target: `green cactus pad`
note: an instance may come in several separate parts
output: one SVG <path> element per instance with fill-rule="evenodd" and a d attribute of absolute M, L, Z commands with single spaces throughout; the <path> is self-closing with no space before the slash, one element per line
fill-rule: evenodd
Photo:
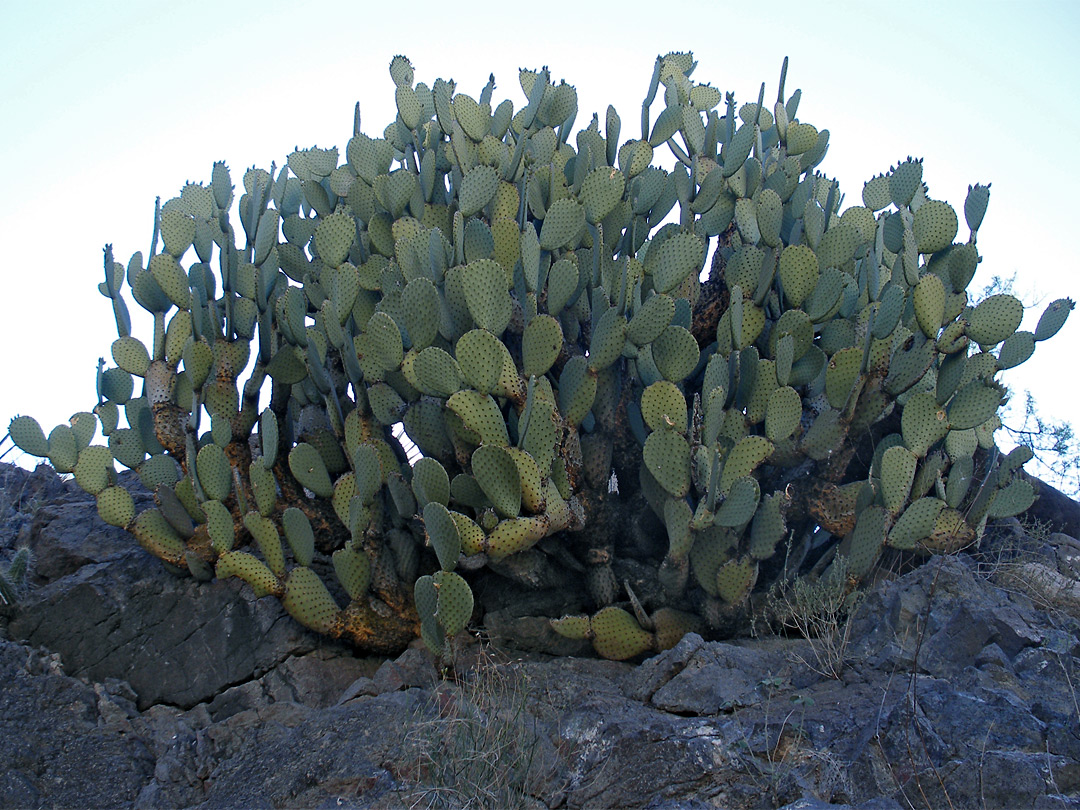
<path fill-rule="evenodd" d="M 459 417 L 468 429 L 478 434 L 481 444 L 493 444 L 504 446 L 510 444 L 505 421 L 498 405 L 492 397 L 470 389 L 463 389 L 447 399 L 447 408 Z"/>
<path fill-rule="evenodd" d="M 331 498 L 335 492 L 327 470 L 321 456 L 315 447 L 310 444 L 303 442 L 296 445 L 290 453 L 288 459 L 289 467 L 293 475 L 300 484 L 320 497 Z"/>
<path fill-rule="evenodd" d="M 555 250 L 573 246 L 585 228 L 586 219 L 585 208 L 572 198 L 554 200 L 546 212 L 539 235 L 540 247 L 545 250 Z"/>
<path fill-rule="evenodd" d="M 441 568 L 446 571 L 450 571 L 455 568 L 462 550 L 462 545 L 456 522 L 447 508 L 441 503 L 431 501 L 424 506 L 423 511 L 425 532 L 431 547 L 435 550 Z"/>
<path fill-rule="evenodd" d="M 756 216 L 757 207 L 752 199 L 740 198 L 735 202 L 735 221 L 743 242 L 750 245 L 756 245 L 762 240 Z"/>
<path fill-rule="evenodd" d="M 543 513 L 547 507 L 545 496 L 544 478 L 536 461 L 525 451 L 516 447 L 507 447 L 503 450 L 508 454 L 517 466 L 521 488 L 522 505 L 529 511 L 535 514 Z"/>
<path fill-rule="evenodd" d="M 287 542 L 297 563 L 303 566 L 310 566 L 314 555 L 314 534 L 310 522 L 305 514 L 298 507 L 288 507 L 282 515 L 282 525 Z"/>
<path fill-rule="evenodd" d="M 863 204 L 872 211 L 876 212 L 889 206 L 892 202 L 889 190 L 889 180 L 883 175 L 878 175 L 865 183 L 862 192 Z"/>
<path fill-rule="evenodd" d="M 777 321 L 770 336 L 770 350 L 775 354 L 780 339 L 785 335 L 790 335 L 793 341 L 792 352 L 792 360 L 797 363 L 812 349 L 815 331 L 813 323 L 807 313 L 800 310 L 791 309 L 784 312 Z"/>
<path fill-rule="evenodd" d="M 645 389 L 641 398 L 641 410 L 645 423 L 650 430 L 658 430 L 666 427 L 685 434 L 688 426 L 687 407 L 684 395 L 673 382 L 662 380 L 654 383 Z"/>
<path fill-rule="evenodd" d="M 889 370 L 883 385 L 887 393 L 894 396 L 901 394 L 909 389 L 922 379 L 935 360 L 935 346 L 930 340 L 920 342 L 910 338 L 894 352 L 889 361 Z"/>
<path fill-rule="evenodd" d="M 973 456 L 978 447 L 978 440 L 974 428 L 964 430 L 950 430 L 946 437 L 945 447 L 949 456 L 954 460 L 960 457 Z"/>
<path fill-rule="evenodd" d="M 225 551 L 219 555 L 215 568 L 215 574 L 220 579 L 236 576 L 242 579 L 251 586 L 256 596 L 260 598 L 272 594 L 280 597 L 284 592 L 284 587 L 265 564 L 250 553 L 239 551 Z"/>
<path fill-rule="evenodd" d="M 257 511 L 264 516 L 269 516 L 273 512 L 277 498 L 277 482 L 271 469 L 266 466 L 265 456 L 253 461 L 248 470 L 248 476 L 256 506 Z"/>
<path fill-rule="evenodd" d="M 155 499 L 159 508 L 166 519 L 182 538 L 186 540 L 192 537 L 194 533 L 194 527 L 191 515 L 187 507 L 172 488 L 167 486 L 159 486 L 155 491 Z"/>
<path fill-rule="evenodd" d="M 1036 340 L 1033 333 L 1025 331 L 1017 331 L 1004 340 L 998 354 L 998 364 L 1001 369 L 1013 368 L 1021 364 L 1031 357 L 1035 350 Z"/>
<path fill-rule="evenodd" d="M 549 315 L 537 315 L 526 326 L 522 336 L 522 370 L 525 377 L 541 376 L 549 370 L 558 357 L 563 345 L 563 336 L 562 329 L 558 321 Z"/>
<path fill-rule="evenodd" d="M 846 435 L 846 429 L 842 421 L 840 412 L 834 409 L 828 409 L 820 413 L 802 439 L 800 446 L 803 453 L 816 460 L 821 461 L 826 459 L 840 449 Z"/>
<path fill-rule="evenodd" d="M 279 578 L 284 578 L 286 569 L 283 549 L 278 531 L 273 522 L 256 512 L 249 512 L 244 517 L 244 524 L 256 542 L 268 567 Z"/>
<path fill-rule="evenodd" d="M 933 531 L 938 517 L 946 505 L 944 501 L 930 497 L 923 497 L 913 502 L 904 512 L 889 531 L 888 546 L 903 550 L 915 550 L 920 542 L 929 537 Z"/>
<path fill-rule="evenodd" d="M 489 259 L 483 259 L 469 263 L 463 270 L 463 276 L 465 295 L 470 314 L 477 326 L 488 331 L 497 336 L 502 334 L 510 320 L 512 312 L 512 301 L 507 290 L 506 273 L 496 261 Z"/>
<path fill-rule="evenodd" d="M 152 257 L 149 262 L 148 269 L 150 275 L 170 302 L 181 309 L 190 309 L 191 295 L 188 278 L 174 257 L 168 254 L 159 254 Z"/>
<path fill-rule="evenodd" d="M 912 226 L 919 253 L 934 253 L 951 245 L 956 236 L 958 228 L 958 220 L 955 210 L 945 202 L 934 200 L 927 200 L 915 211 Z"/>
<path fill-rule="evenodd" d="M 626 320 L 613 306 L 601 316 L 593 334 L 590 346 L 588 361 L 589 367 L 595 371 L 600 371 L 614 363 L 623 353 L 627 328 Z"/>
<path fill-rule="evenodd" d="M 742 477 L 734 480 L 730 485 L 726 498 L 716 513 L 715 520 L 716 525 L 731 528 L 741 527 L 748 523 L 754 515 L 760 500 L 760 488 L 756 480 L 751 477 Z M 726 464 L 723 472 L 726 474 L 728 468 Z"/>
<path fill-rule="evenodd" d="M 931 340 L 936 339 L 941 328 L 945 310 L 945 290 L 941 279 L 933 273 L 928 273 L 921 278 L 913 293 L 914 311 L 921 330 Z"/>
<path fill-rule="evenodd" d="M 428 502 L 437 502 L 444 506 L 448 505 L 450 497 L 450 483 L 448 475 L 444 467 L 434 458 L 425 457 L 418 460 L 413 468 L 412 489 L 416 499 L 418 508 L 423 509 Z"/>
<path fill-rule="evenodd" d="M 463 217 L 468 218 L 479 212 L 489 204 L 495 196 L 498 185 L 498 177 L 496 171 L 489 166 L 479 165 L 469 170 L 462 180 L 458 195 L 459 209 Z"/>
<path fill-rule="evenodd" d="M 503 367 L 509 362 L 513 362 L 507 349 L 502 341 L 486 329 L 471 329 L 459 338 L 456 351 L 458 363 L 466 381 L 475 389 L 483 394 L 495 393 L 498 389 Z"/>
<path fill-rule="evenodd" d="M 195 236 L 196 224 L 193 217 L 177 209 L 168 209 L 163 211 L 161 215 L 160 228 L 163 243 L 166 250 L 173 257 L 179 259 L 191 245 Z"/>
<path fill-rule="evenodd" d="M 79 452 L 77 462 L 74 466 L 73 470 L 75 481 L 83 490 L 92 495 L 96 495 L 110 485 L 115 475 L 112 465 L 113 457 L 108 447 L 93 445 L 84 448 Z"/>
<path fill-rule="evenodd" d="M 643 449 L 643 459 L 646 467 L 660 485 L 671 495 L 678 498 L 684 497 L 689 491 L 691 481 L 690 468 L 690 448 L 685 438 L 676 431 L 669 429 L 653 431 L 646 440 Z"/>
<path fill-rule="evenodd" d="M 94 436 L 97 428 L 97 421 L 95 415 L 89 412 L 84 411 L 73 414 L 70 418 L 69 421 L 75 440 L 77 450 L 81 451 L 87 447 Z"/>
<path fill-rule="evenodd" d="M 498 560 L 531 547 L 548 533 L 551 524 L 548 516 L 539 516 L 524 518 L 511 518 L 499 522 L 484 540 L 484 549 L 492 559 Z"/>
<path fill-rule="evenodd" d="M 446 570 L 441 570 L 432 575 L 432 581 L 437 593 L 437 605 L 435 616 L 447 636 L 455 636 L 463 630 L 471 618 L 474 604 L 473 594 L 467 582 L 457 574 Z"/>
<path fill-rule="evenodd" d="M 735 481 L 751 475 L 756 468 L 773 452 L 774 444 L 765 437 L 753 435 L 741 439 L 729 452 L 725 460 L 724 469 L 719 482 L 719 487 L 722 494 L 728 495 Z"/>
<path fill-rule="evenodd" d="M 974 479 L 974 462 L 972 456 L 961 456 L 953 460 L 948 471 L 948 478 L 945 490 L 947 504 L 953 508 L 958 508 L 966 496 Z"/>
<path fill-rule="evenodd" d="M 142 484 L 148 489 L 154 489 L 159 485 L 171 486 L 175 485 L 179 479 L 176 461 L 167 455 L 154 455 L 141 463 L 137 469 Z"/>
<path fill-rule="evenodd" d="M 598 376 L 589 363 L 583 356 L 575 356 L 565 364 L 559 380 L 559 407 L 565 419 L 572 425 L 578 425 L 585 419 L 595 399 L 598 386 Z"/>
<path fill-rule="evenodd" d="M 485 537 L 483 529 L 470 518 L 462 513 L 451 511 L 450 514 L 456 525 L 460 542 L 460 550 L 467 556 L 475 555 L 484 551 L 484 545 Z"/>
<path fill-rule="evenodd" d="M 820 278 L 818 259 L 807 245 L 792 245 L 785 248 L 780 256 L 778 272 L 785 296 L 792 306 L 798 308 L 814 292 Z"/>
<path fill-rule="evenodd" d="M 440 305 L 440 295 L 435 285 L 430 279 L 419 277 L 411 280 L 402 292 L 402 304 L 405 326 L 411 340 L 412 349 L 419 351 L 430 346 L 438 334 L 438 320 L 437 315 Z"/>
<path fill-rule="evenodd" d="M 354 472 L 355 490 L 354 494 L 358 496 L 362 504 L 367 505 L 372 504 L 384 481 L 384 477 L 377 447 L 373 442 L 366 442 L 358 447 L 352 454 L 352 465 Z M 337 490 L 335 486 L 335 495 Z"/>
<path fill-rule="evenodd" d="M 1035 340 L 1040 341 L 1048 339 L 1056 335 L 1064 324 L 1070 313 L 1075 308 L 1075 302 L 1067 298 L 1052 301 L 1044 311 L 1040 318 L 1034 334 Z"/>
<path fill-rule="evenodd" d="M 356 228 L 352 217 L 340 212 L 321 219 L 315 229 L 314 238 L 315 249 L 325 265 L 332 267 L 338 267 L 347 257 L 355 236 Z"/>
<path fill-rule="evenodd" d="M 690 525 L 693 517 L 693 513 L 686 501 L 681 499 L 668 498 L 665 502 L 663 516 L 669 542 L 667 557 L 673 560 L 681 560 L 685 558 L 691 549 L 694 539 Z"/>
<path fill-rule="evenodd" d="M 559 635 L 570 639 L 583 640 L 589 637 L 591 631 L 590 627 L 591 625 L 589 617 L 585 615 L 568 616 L 557 619 L 550 619 L 549 622 L 551 626 Z"/>
<path fill-rule="evenodd" d="M 408 405 L 392 387 L 385 383 L 375 383 L 368 388 L 367 393 L 369 405 L 376 419 L 383 425 L 390 426 L 400 422 L 407 409 Z"/>
<path fill-rule="evenodd" d="M 302 566 L 293 569 L 289 574 L 285 584 L 285 593 L 281 599 L 283 607 L 301 624 L 320 633 L 333 636 L 339 634 L 343 616 L 338 606 L 322 581 L 312 569 Z"/>
<path fill-rule="evenodd" d="M 863 352 L 862 347 L 851 347 L 836 352 L 831 358 L 826 367 L 826 395 L 829 403 L 832 407 L 843 410 L 860 376 Z"/>
<path fill-rule="evenodd" d="M 145 346 L 134 337 L 127 336 L 116 339 L 112 345 L 112 356 L 118 367 L 131 374 L 141 377 L 145 375 L 150 363 L 150 356 Z"/>
<path fill-rule="evenodd" d="M 966 330 L 968 336 L 974 341 L 985 347 L 993 346 L 1003 341 L 1016 331 L 1023 319 L 1023 304 L 1015 297 L 1008 294 L 999 294 L 991 296 L 983 301 L 966 315 L 968 323 Z M 1038 340 L 1038 328 L 1035 334 Z"/>
<path fill-rule="evenodd" d="M 976 378 L 959 389 L 950 402 L 948 408 L 948 424 L 953 429 L 962 430 L 979 426 L 995 415 L 1001 403 L 1002 393 L 998 388 L 987 384 L 982 380 Z"/>
<path fill-rule="evenodd" d="M 209 499 L 201 504 L 206 518 L 207 528 L 214 550 L 220 553 L 232 550 L 235 540 L 235 530 L 232 516 L 228 509 L 219 501 Z"/>
<path fill-rule="evenodd" d="M 119 428 L 109 435 L 109 446 L 114 458 L 126 467 L 133 469 L 139 466 L 143 461 L 146 455 L 139 432 L 129 428 Z"/>
<path fill-rule="evenodd" d="M 404 353 L 402 336 L 396 323 L 392 317 L 385 312 L 376 312 L 369 319 L 364 330 L 367 340 L 366 346 L 372 354 L 370 361 L 380 370 L 398 369 L 402 361 Z"/>
<path fill-rule="evenodd" d="M 977 231 L 981 225 L 988 203 L 990 192 L 990 185 L 975 184 L 974 186 L 969 186 L 964 205 L 965 219 L 969 228 L 973 233 Z"/>
<path fill-rule="evenodd" d="M 456 360 L 443 349 L 434 346 L 430 346 L 420 351 L 416 357 L 414 366 L 417 380 L 423 392 L 433 396 L 449 397 L 462 388 L 464 381 L 464 376 Z"/>
<path fill-rule="evenodd" d="M 471 460 L 472 473 L 481 488 L 501 515 L 505 517 L 515 517 L 520 513 L 522 495 L 520 475 L 513 459 L 502 446 L 486 444 L 479 447 L 473 452 Z"/>
<path fill-rule="evenodd" d="M 784 518 L 784 510 L 787 500 L 783 493 L 774 493 L 763 498 L 754 516 L 752 525 L 748 550 L 751 557 L 756 560 L 768 559 L 775 553 L 776 545 L 785 535 L 787 530 Z"/>
<path fill-rule="evenodd" d="M 747 597 L 755 584 L 758 572 L 757 563 L 752 558 L 744 556 L 737 560 L 731 560 L 720 567 L 716 574 L 716 583 L 718 596 L 729 604 L 739 604 Z"/>
<path fill-rule="evenodd" d="M 438 595 L 432 576 L 425 575 L 418 578 L 414 584 L 414 599 L 421 622 L 421 632 L 424 642 L 434 654 L 438 655 L 443 652 L 445 645 L 445 634 L 441 626 L 435 618 L 438 604 Z"/>
<path fill-rule="evenodd" d="M 997 491 L 992 498 L 987 515 L 990 519 L 1000 519 L 1017 515 L 1029 509 L 1035 500 L 1036 494 L 1033 486 L 1027 481 L 1017 477 L 1006 487 Z"/>
<path fill-rule="evenodd" d="M 627 660 L 647 651 L 652 648 L 654 642 L 652 634 L 641 628 L 634 616 L 621 608 L 610 606 L 604 608 L 590 619 L 593 646 L 600 656 L 612 660 Z"/>
<path fill-rule="evenodd" d="M 700 352 L 696 340 L 690 331 L 681 326 L 669 325 L 652 344 L 652 356 L 658 370 L 665 379 L 674 382 L 679 382 L 686 378 L 697 366 L 700 356 Z"/>
<path fill-rule="evenodd" d="M 199 482 L 207 497 L 212 500 L 224 501 L 228 496 L 232 487 L 232 469 L 222 448 L 215 444 L 210 444 L 203 447 L 199 450 L 196 459 L 196 470 Z"/>
<path fill-rule="evenodd" d="M 627 339 L 638 346 L 643 346 L 651 343 L 658 338 L 670 324 L 675 313 L 675 300 L 669 296 L 662 294 L 655 294 L 644 301 L 642 305 L 635 312 L 628 325 L 626 335 Z"/>
<path fill-rule="evenodd" d="M 122 528 L 126 527 L 135 518 L 135 506 L 133 498 L 127 490 L 115 485 L 104 488 L 97 494 L 96 501 L 98 514 L 105 523 Z"/>
<path fill-rule="evenodd" d="M 821 270 L 831 267 L 842 268 L 852 259 L 859 244 L 859 236 L 858 231 L 854 225 L 847 221 L 843 221 L 826 230 L 815 250 Z"/>
<path fill-rule="evenodd" d="M 934 396 L 927 392 L 918 392 L 910 397 L 901 414 L 901 426 L 904 442 L 907 448 L 919 458 L 925 457 L 931 446 L 944 437 L 948 431 L 949 425 L 945 410 L 938 405 Z"/>
<path fill-rule="evenodd" d="M 882 495 L 885 506 L 893 516 L 898 515 L 906 503 L 915 474 L 918 460 L 915 454 L 901 446 L 887 448 L 881 459 L 881 473 Z"/>
<path fill-rule="evenodd" d="M 350 542 L 345 547 L 334 552 L 332 558 L 335 575 L 352 602 L 362 599 L 368 588 L 372 579 L 371 562 L 365 552 L 355 549 Z"/>
<path fill-rule="evenodd" d="M 547 280 L 547 310 L 551 315 L 556 316 L 565 308 L 571 298 L 577 291 L 580 276 L 577 266 L 568 259 L 560 259 L 550 269 Z"/>
<path fill-rule="evenodd" d="M 655 643 L 655 648 L 660 651 L 671 649 L 688 633 L 699 633 L 703 631 L 704 624 L 700 618 L 693 614 L 667 607 L 655 610 L 649 618 L 654 629 Z"/>
<path fill-rule="evenodd" d="M 653 148 L 647 140 L 631 140 L 623 144 L 618 150 L 618 162 L 619 168 L 628 179 L 633 178 L 643 172 L 651 163 L 653 156 Z"/>
<path fill-rule="evenodd" d="M 579 197 L 584 205 L 586 221 L 594 224 L 604 219 L 621 200 L 625 187 L 625 179 L 623 174 L 615 168 L 602 166 L 596 168 L 586 176 L 581 186 Z"/>
<path fill-rule="evenodd" d="M 889 176 L 889 188 L 891 199 L 898 208 L 906 207 L 911 201 L 921 184 L 923 167 L 922 160 L 909 159 L 892 170 Z"/>
<path fill-rule="evenodd" d="M 702 268 L 705 258 L 705 241 L 703 237 L 694 234 L 682 232 L 669 237 L 655 251 L 651 250 L 646 258 L 645 264 L 647 271 L 652 273 L 654 287 L 658 293 L 668 293 L 676 289 L 692 274 L 696 275 Z"/>
<path fill-rule="evenodd" d="M 853 532 L 839 547 L 837 554 L 847 558 L 849 575 L 861 579 L 869 574 L 878 558 L 885 543 L 888 518 L 886 510 L 879 506 L 870 506 L 860 512 Z"/>
<path fill-rule="evenodd" d="M 943 554 L 953 553 L 973 543 L 976 538 L 974 530 L 969 526 L 960 512 L 954 509 L 946 507 L 942 509 L 935 523 L 934 532 L 923 542 L 923 546 L 931 552 Z"/>
<path fill-rule="evenodd" d="M 158 558 L 174 565 L 183 567 L 186 548 L 182 540 L 158 509 L 148 509 L 139 514 L 127 527 L 142 547 Z"/>
<path fill-rule="evenodd" d="M 782 441 L 792 436 L 800 424 L 802 413 L 802 399 L 796 391 L 788 385 L 774 389 L 769 395 L 765 417 L 765 433 L 768 439 L 774 443 Z"/>
<path fill-rule="evenodd" d="M 49 453 L 49 443 L 39 424 L 32 416 L 16 416 L 9 423 L 9 434 L 16 446 L 28 454 L 40 457 L 46 457 Z"/>

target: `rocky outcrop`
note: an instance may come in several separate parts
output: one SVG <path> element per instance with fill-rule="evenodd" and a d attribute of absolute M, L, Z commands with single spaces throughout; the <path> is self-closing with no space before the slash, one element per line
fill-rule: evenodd
<path fill-rule="evenodd" d="M 1 562 L 19 542 L 35 552 L 34 578 L 18 604 L 0 617 L 0 807 L 360 807 L 473 806 L 696 808 L 1080 807 L 1080 625 L 1061 593 L 1029 587 L 1023 575 L 1034 564 L 1074 584 L 1078 544 L 1066 535 L 1031 536 L 1012 520 L 996 528 L 978 555 L 937 558 L 900 576 L 884 577 L 871 588 L 856 614 L 839 679 L 824 676 L 819 643 L 773 636 L 728 643 L 687 635 L 674 649 L 635 664 L 511 652 L 505 638 L 497 648 L 476 644 L 461 649 L 455 678 L 443 679 L 423 649 L 410 649 L 393 661 L 363 659 L 296 626 L 272 598 L 257 600 L 230 582 L 201 584 L 171 576 L 120 532 L 97 521 L 92 500 L 51 473 L 0 469 Z"/>

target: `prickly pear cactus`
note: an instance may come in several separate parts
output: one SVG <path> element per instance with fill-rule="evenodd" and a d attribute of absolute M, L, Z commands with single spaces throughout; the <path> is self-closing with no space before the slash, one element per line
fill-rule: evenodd
<path fill-rule="evenodd" d="M 241 577 L 258 596 L 274 595 L 300 623 L 368 651 L 394 652 L 419 635 L 439 654 L 481 617 L 473 589 L 490 577 L 556 596 L 551 633 L 591 641 L 600 655 L 620 659 L 671 646 L 687 630 L 730 633 L 753 595 L 784 577 L 823 574 L 839 556 L 853 585 L 887 552 L 951 552 L 976 541 L 988 519 L 1020 513 L 1035 495 L 1018 472 L 1030 452 L 1019 448 L 998 463 L 992 440 L 1005 391 L 996 374 L 1019 364 L 1062 327 L 1074 302 L 1054 301 L 1033 332 L 1018 331 L 1024 307 L 1009 294 L 972 303 L 966 291 L 980 260 L 976 241 L 990 187 L 971 186 L 962 211 L 970 235 L 958 242 L 959 216 L 947 202 L 927 198 L 920 161 L 908 159 L 864 184 L 861 204 L 842 210 L 838 185 L 816 171 L 829 146 L 829 131 L 798 119 L 800 91 L 785 97 L 786 62 L 775 104 L 744 103 L 696 81 L 690 53 L 659 57 L 641 111 L 641 137 L 626 137 L 614 107 L 576 132 L 577 90 L 543 71 L 519 71 L 523 102 L 493 100 L 494 78 L 473 98 L 448 81 L 418 82 L 404 56 L 391 62 L 398 116 L 375 138 L 361 132 L 359 111 L 346 148 L 296 150 L 281 168 L 247 170 L 238 190 L 224 164 L 158 208 L 151 252 L 119 264 L 107 247 L 101 292 L 113 307 L 119 337 L 99 369 L 96 407 L 45 433 L 30 416 L 13 419 L 9 434 L 25 452 L 45 458 L 97 498 L 99 512 L 176 572 L 202 579 Z M 140 513 L 116 480 L 117 461 L 156 493 L 156 506 Z M 153 326 L 146 341 L 132 335 L 128 298 L 151 314 Z M 666 145 L 676 159 L 671 171 L 654 165 L 655 150 Z"/>

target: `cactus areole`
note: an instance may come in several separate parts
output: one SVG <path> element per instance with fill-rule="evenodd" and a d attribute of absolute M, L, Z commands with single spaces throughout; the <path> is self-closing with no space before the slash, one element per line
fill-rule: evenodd
<path fill-rule="evenodd" d="M 1020 513 L 1033 503 L 1033 487 L 1017 473 L 1031 452 L 1021 447 L 1001 459 L 992 441 L 1005 391 L 997 377 L 1062 328 L 1074 302 L 1051 302 L 1034 332 L 1018 331 L 1024 307 L 1008 294 L 973 303 L 966 290 L 980 260 L 976 241 L 990 187 L 971 186 L 962 211 L 926 196 L 922 161 L 906 159 L 865 183 L 860 204 L 841 210 L 838 184 L 818 172 L 830 133 L 798 118 L 799 90 L 785 97 L 786 61 L 775 103 L 744 103 L 692 78 L 696 64 L 687 52 L 658 57 L 635 138 L 612 106 L 576 132 L 577 90 L 542 71 L 521 70 L 519 100 L 493 100 L 493 79 L 473 98 L 448 81 L 418 82 L 406 57 L 390 62 L 398 115 L 377 138 L 355 129 L 345 148 L 294 150 L 281 170 L 247 170 L 237 200 L 226 164 L 214 164 L 209 185 L 191 184 L 158 208 L 151 254 L 120 264 L 107 246 L 101 291 L 113 308 L 119 336 L 99 366 L 96 406 L 46 433 L 27 415 L 12 420 L 9 434 L 24 452 L 47 459 L 97 498 L 99 512 L 175 571 L 201 580 L 239 576 L 259 596 L 274 595 L 301 624 L 367 651 L 393 654 L 419 635 L 437 654 L 484 621 L 473 591 L 495 577 L 508 592 L 548 591 L 551 637 L 586 639 L 606 658 L 624 659 L 673 645 L 688 629 L 720 636 L 740 628 L 753 596 L 785 577 L 825 575 L 840 556 L 853 588 L 885 554 L 950 552 L 977 541 L 987 520 Z M 117 461 L 155 492 L 155 506 L 137 514 L 132 497 L 116 483 Z M 131 300 L 153 315 L 149 340 L 131 335 Z M 674 153 L 673 170 L 653 165 L 661 146 Z"/>

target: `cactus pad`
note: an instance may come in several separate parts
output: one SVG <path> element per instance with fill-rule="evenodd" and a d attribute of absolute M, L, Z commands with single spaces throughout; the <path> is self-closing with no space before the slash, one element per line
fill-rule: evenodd
<path fill-rule="evenodd" d="M 1017 298 L 1008 294 L 991 295 L 967 314 L 968 324 L 966 330 L 967 334 L 973 341 L 987 347 L 1000 343 L 1014 333 L 1019 326 L 1023 317 L 1023 306 Z"/>
<path fill-rule="evenodd" d="M 934 200 L 927 200 L 915 211 L 912 227 L 917 245 L 917 250 L 921 253 L 934 253 L 951 245 L 957 233 L 958 221 L 956 213 L 952 207 L 945 202 Z"/>
<path fill-rule="evenodd" d="M 592 617 L 590 621 L 593 645 L 599 655 L 612 660 L 627 660 L 651 649 L 653 644 L 652 634 L 642 629 L 633 615 L 618 607 L 610 606 L 604 608 Z"/>
<path fill-rule="evenodd" d="M 106 524 L 124 528 L 135 518 L 135 505 L 131 495 L 126 489 L 115 485 L 104 488 L 98 493 L 96 498 L 98 514 Z"/>
<path fill-rule="evenodd" d="M 301 624 L 325 635 L 335 635 L 339 633 L 338 627 L 341 623 L 341 612 L 323 582 L 312 569 L 305 567 L 297 567 L 290 572 L 285 584 L 285 593 L 281 600 L 284 608 Z"/>

